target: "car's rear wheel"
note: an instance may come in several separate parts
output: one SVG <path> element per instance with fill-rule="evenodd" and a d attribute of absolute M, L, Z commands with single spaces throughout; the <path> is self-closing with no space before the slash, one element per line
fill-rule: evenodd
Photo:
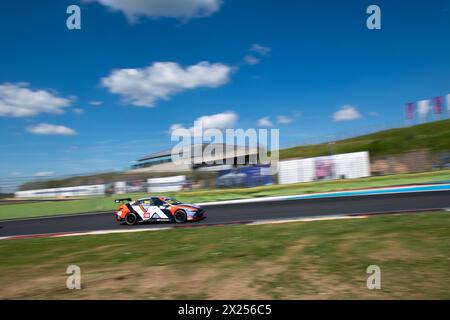
<path fill-rule="evenodd" d="M 185 223 L 187 220 L 187 216 L 186 212 L 182 210 L 177 210 L 179 211 L 176 211 L 174 216 L 175 222 L 180 223 Z"/>
<path fill-rule="evenodd" d="M 125 220 L 126 224 L 131 226 L 132 225 L 136 224 L 137 220 L 137 218 L 135 214 L 131 212 L 126 215 Z"/>

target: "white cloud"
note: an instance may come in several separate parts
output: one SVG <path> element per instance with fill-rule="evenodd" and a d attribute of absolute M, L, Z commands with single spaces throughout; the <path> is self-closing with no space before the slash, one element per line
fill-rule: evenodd
<path fill-rule="evenodd" d="M 270 117 L 266 116 L 267 117 L 260 118 L 257 123 L 258 126 L 261 127 L 272 127 L 274 126 L 270 119 Z"/>
<path fill-rule="evenodd" d="M 46 171 L 42 172 L 37 172 L 32 175 L 34 177 L 46 177 L 54 175 L 54 172 L 50 171 Z"/>
<path fill-rule="evenodd" d="M 333 114 L 333 120 L 336 121 L 349 121 L 358 119 L 362 117 L 362 116 L 359 112 L 354 106 L 350 105 L 344 105 L 337 111 Z"/>
<path fill-rule="evenodd" d="M 103 101 L 99 101 L 93 100 L 94 101 L 90 101 L 89 104 L 93 106 L 99 106 L 103 104 Z"/>
<path fill-rule="evenodd" d="M 236 122 L 238 117 L 236 113 L 232 111 L 224 111 L 226 112 L 210 115 L 200 117 L 195 120 L 193 126 L 187 129 L 193 134 L 196 128 L 200 128 L 204 131 L 208 129 L 217 129 L 222 130 L 230 128 L 233 128 Z M 170 133 L 177 129 L 185 129 L 182 124 L 177 123 L 172 125 L 169 130 Z"/>
<path fill-rule="evenodd" d="M 71 111 L 74 111 L 72 112 L 78 115 L 80 115 L 84 113 L 84 110 L 80 108 L 75 108 Z"/>
<path fill-rule="evenodd" d="M 293 122 L 293 119 L 283 115 L 281 115 L 277 117 L 277 123 L 280 124 L 289 124 Z"/>
<path fill-rule="evenodd" d="M 258 44 L 253 44 L 250 49 L 250 51 L 258 53 L 258 54 L 266 56 L 267 55 L 271 52 L 271 48 L 270 47 L 266 47 Z"/>
<path fill-rule="evenodd" d="M 273 127 L 274 125 L 269 116 L 265 116 L 265 117 L 260 118 L 257 123 L 258 126 L 261 127 Z M 292 123 L 295 120 L 293 119 L 283 115 L 279 115 L 276 119 L 276 123 L 284 125 Z"/>
<path fill-rule="evenodd" d="M 172 95 L 186 90 L 190 90 L 202 87 L 215 88 L 220 86 L 228 82 L 231 69 L 229 66 L 219 63 L 211 63 L 204 61 L 197 64 L 184 68 L 173 62 L 157 62 L 146 68 L 126 69 L 113 70 L 109 76 L 102 78 L 102 85 L 108 88 L 111 93 L 117 94 L 121 95 L 124 101 L 135 106 L 154 107 L 156 100 L 169 100 Z"/>
<path fill-rule="evenodd" d="M 178 129 L 185 129 L 182 124 L 178 123 L 171 125 L 169 129 L 169 134 L 170 134 L 174 131 Z"/>
<path fill-rule="evenodd" d="M 27 131 L 33 134 L 44 135 L 77 135 L 76 131 L 70 128 L 64 126 L 42 123 L 35 126 L 27 128 Z"/>
<path fill-rule="evenodd" d="M 194 123 L 194 127 L 201 126 L 205 129 L 215 128 L 218 129 L 222 129 L 233 128 L 237 120 L 237 114 L 232 111 L 226 111 L 226 112 L 205 116 L 199 117 Z"/>
<path fill-rule="evenodd" d="M 244 63 L 248 65 L 255 65 L 261 62 L 261 57 L 266 56 L 268 56 L 271 51 L 271 48 L 262 46 L 263 45 L 256 44 L 252 44 L 252 45 L 249 50 L 250 54 L 247 54 L 243 59 L 243 63 Z"/>
<path fill-rule="evenodd" d="M 130 22 L 134 22 L 141 17 L 155 18 L 162 17 L 186 19 L 206 17 L 211 15 L 219 10 L 223 0 L 85 0 L 89 2 L 95 1 L 114 10 L 118 10 L 124 13 L 127 18 Z"/>
<path fill-rule="evenodd" d="M 24 83 L 20 83 L 12 84 L 7 83 L 0 85 L 0 116 L 21 117 L 28 117 L 37 115 L 41 113 L 60 114 L 64 113 L 64 108 L 70 106 L 72 102 L 70 99 L 59 97 L 53 93 L 45 90 L 35 90 L 28 88 L 28 84 Z"/>
<path fill-rule="evenodd" d="M 244 58 L 244 62 L 249 65 L 255 65 L 259 63 L 260 61 L 260 59 L 255 57 L 256 56 L 250 55 L 246 55 Z"/>

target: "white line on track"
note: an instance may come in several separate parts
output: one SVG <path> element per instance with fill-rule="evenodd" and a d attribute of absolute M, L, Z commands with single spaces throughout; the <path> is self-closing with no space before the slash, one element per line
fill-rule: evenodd
<path fill-rule="evenodd" d="M 256 225 L 277 224 L 287 223 L 298 222 L 309 222 L 318 221 L 335 220 L 356 219 L 361 219 L 370 217 L 366 215 L 350 216 L 343 216 L 335 215 L 333 216 L 314 217 L 306 218 L 296 218 L 282 219 L 276 220 L 278 219 L 273 219 L 261 220 L 250 223 L 247 225 Z"/>

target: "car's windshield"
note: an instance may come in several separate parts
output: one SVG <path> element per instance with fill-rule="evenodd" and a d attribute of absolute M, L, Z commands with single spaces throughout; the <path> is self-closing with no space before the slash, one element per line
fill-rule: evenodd
<path fill-rule="evenodd" d="M 177 200 L 173 198 L 166 198 L 165 201 L 170 204 L 173 205 L 177 205 L 182 203 L 182 202 Z"/>

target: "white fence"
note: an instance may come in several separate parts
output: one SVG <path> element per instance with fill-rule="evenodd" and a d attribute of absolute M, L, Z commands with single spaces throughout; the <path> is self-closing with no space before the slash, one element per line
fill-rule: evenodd
<path fill-rule="evenodd" d="M 38 189 L 34 190 L 20 191 L 15 192 L 15 197 L 19 198 L 38 197 L 59 197 L 80 196 L 105 195 L 105 185 L 89 185 L 87 186 L 66 187 L 62 188 Z"/>
<path fill-rule="evenodd" d="M 149 193 L 158 192 L 165 192 L 178 191 L 182 190 L 182 189 L 186 182 L 186 178 L 183 174 L 182 176 L 177 176 L 161 178 L 156 178 L 148 179 L 147 182 L 147 190 Z"/>
<path fill-rule="evenodd" d="M 177 176 L 160 178 L 148 179 L 146 185 L 143 181 L 142 184 L 129 186 L 126 182 L 120 181 L 112 184 L 115 193 L 118 194 L 141 191 L 141 192 L 146 190 L 150 193 L 155 192 L 165 192 L 178 191 L 182 190 L 186 183 L 186 178 L 183 174 L 182 176 Z M 101 185 L 96 185 L 80 186 L 59 188 L 39 189 L 15 192 L 15 198 L 21 198 L 46 197 L 62 197 L 85 196 L 105 195 L 108 186 L 103 184 Z"/>
<path fill-rule="evenodd" d="M 303 159 L 297 160 L 283 161 L 279 162 L 279 184 L 285 184 L 307 182 L 332 179 L 350 179 L 370 176 L 370 169 L 369 156 L 368 152 L 357 152 L 355 153 L 341 154 L 329 156 Z"/>

